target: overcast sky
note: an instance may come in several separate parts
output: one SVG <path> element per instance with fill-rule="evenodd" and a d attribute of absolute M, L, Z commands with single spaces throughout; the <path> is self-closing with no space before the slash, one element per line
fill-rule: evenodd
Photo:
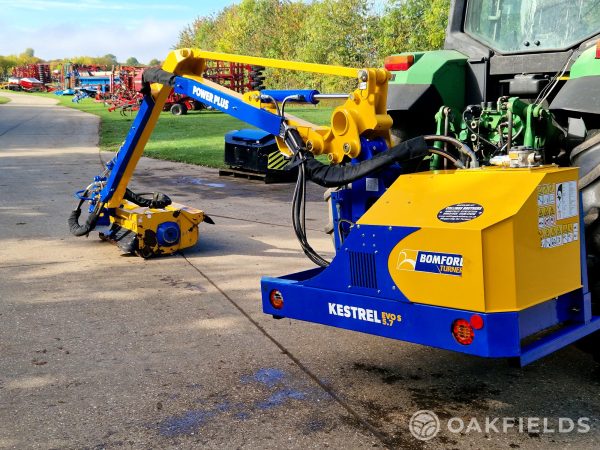
<path fill-rule="evenodd" d="M 240 0 L 179 0 L 175 1 L 137 0 L 0 0 L 0 55 L 17 54 L 28 48 L 34 48 L 36 56 L 45 59 L 52 59 L 86 55 L 91 56 L 102 56 L 110 53 L 116 55 L 120 62 L 132 56 L 145 63 L 154 58 L 163 60 L 176 42 L 179 32 L 196 17 L 213 13 Z"/>

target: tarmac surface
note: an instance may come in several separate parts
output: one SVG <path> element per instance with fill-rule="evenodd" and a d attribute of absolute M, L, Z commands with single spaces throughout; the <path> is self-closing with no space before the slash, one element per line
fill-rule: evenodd
<path fill-rule="evenodd" d="M 263 275 L 277 276 L 313 267 L 300 250 L 291 230 L 290 211 L 291 185 L 265 185 L 257 181 L 219 177 L 217 170 L 142 158 L 131 185 L 137 192 L 162 191 L 178 202 L 205 210 L 218 224 L 201 226 L 200 244 L 175 256 L 148 260 L 120 255 L 119 249 L 92 236 L 78 239 L 69 235 L 66 220 L 75 203 L 72 192 L 84 188 L 101 169 L 99 162 L 112 156 L 98 151 L 98 117 L 55 105 L 54 99 L 3 93 L 13 101 L 0 107 L 0 448 L 372 448 L 434 449 L 471 448 L 600 448 L 600 370 L 590 357 L 572 346 L 523 369 L 512 368 L 504 361 L 482 359 L 293 320 L 274 320 L 261 312 L 259 279 Z M 309 238 L 318 250 L 331 256 L 331 239 L 322 232 L 328 216 L 320 188 L 310 187 L 308 210 Z M 408 430 L 409 418 L 419 410 L 432 410 L 442 421 L 442 431 L 428 442 L 415 439 Z M 559 417 L 575 421 L 574 432 L 558 432 Z M 502 433 L 504 417 L 522 420 Z M 577 424 L 580 418 L 591 427 L 585 434 Z M 450 418 L 454 430 L 465 424 L 460 434 L 447 430 Z M 498 419 L 486 431 L 486 420 Z"/>

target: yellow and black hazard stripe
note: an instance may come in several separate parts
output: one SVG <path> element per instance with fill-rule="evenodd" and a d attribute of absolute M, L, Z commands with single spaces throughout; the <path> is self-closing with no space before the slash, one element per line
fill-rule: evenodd
<path fill-rule="evenodd" d="M 270 170 L 283 170 L 288 162 L 284 155 L 279 151 L 274 151 L 268 155 L 268 161 L 267 168 Z"/>

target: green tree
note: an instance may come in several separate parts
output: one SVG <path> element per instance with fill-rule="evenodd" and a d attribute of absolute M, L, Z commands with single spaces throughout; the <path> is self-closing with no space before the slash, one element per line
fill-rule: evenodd
<path fill-rule="evenodd" d="M 150 66 L 158 66 L 162 65 L 162 62 L 159 60 L 155 58 L 151 60 L 150 60 L 148 64 Z"/>
<path fill-rule="evenodd" d="M 12 69 L 18 65 L 16 57 L 11 55 L 12 56 L 0 56 L 0 78 L 4 79 L 10 76 L 12 72 Z"/>
<path fill-rule="evenodd" d="M 112 54 L 107 54 L 101 57 L 94 58 L 94 64 L 109 66 L 118 65 L 118 62 L 116 56 Z"/>
<path fill-rule="evenodd" d="M 17 65 L 35 64 L 41 61 L 41 59 L 34 56 L 34 50 L 31 48 L 27 48 L 24 52 L 18 55 L 17 60 Z"/>
<path fill-rule="evenodd" d="M 215 50 L 215 35 L 216 29 L 215 18 L 213 15 L 208 17 L 198 18 L 194 23 L 194 38 L 192 43 L 194 47 L 210 51 Z"/>
<path fill-rule="evenodd" d="M 130 57 L 126 60 L 125 64 L 128 66 L 140 66 L 140 62 L 134 57 Z"/>
<path fill-rule="evenodd" d="M 384 10 L 379 27 L 379 33 L 377 39 L 379 57 L 384 57 L 391 54 L 407 51 L 426 50 L 433 50 L 442 48 L 447 24 L 450 0 L 391 0 Z"/>
<path fill-rule="evenodd" d="M 409 50 L 428 50 L 441 48 L 443 44 L 450 0 L 387 0 L 380 11 L 374 11 L 373 0 L 314 0 L 309 2 L 300 0 L 241 0 L 241 2 L 225 8 L 214 15 L 197 18 L 180 32 L 176 48 L 195 47 L 206 50 L 291 60 L 356 67 L 380 66 L 385 56 Z M 353 82 L 332 77 L 267 69 L 267 87 L 313 86 L 325 90 L 348 90 Z"/>
<path fill-rule="evenodd" d="M 370 12 L 370 5 L 368 0 L 321 0 L 312 4 L 299 33 L 299 40 L 302 44 L 298 50 L 298 57 L 303 61 L 325 64 L 329 64 L 353 67 L 365 67 L 374 65 L 377 59 L 376 43 L 374 39 L 379 19 Z M 317 87 L 325 91 L 346 90 L 354 89 L 357 80 L 342 80 L 337 77 L 324 77 L 320 76 Z"/>

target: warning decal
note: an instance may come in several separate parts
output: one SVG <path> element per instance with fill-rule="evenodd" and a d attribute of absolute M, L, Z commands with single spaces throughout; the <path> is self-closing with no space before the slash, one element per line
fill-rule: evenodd
<path fill-rule="evenodd" d="M 578 195 L 577 184 L 574 180 L 568 182 L 549 184 L 545 184 L 538 186 L 538 231 L 540 239 L 540 244 L 542 248 L 552 248 L 564 245 L 579 240 L 578 205 Z"/>

